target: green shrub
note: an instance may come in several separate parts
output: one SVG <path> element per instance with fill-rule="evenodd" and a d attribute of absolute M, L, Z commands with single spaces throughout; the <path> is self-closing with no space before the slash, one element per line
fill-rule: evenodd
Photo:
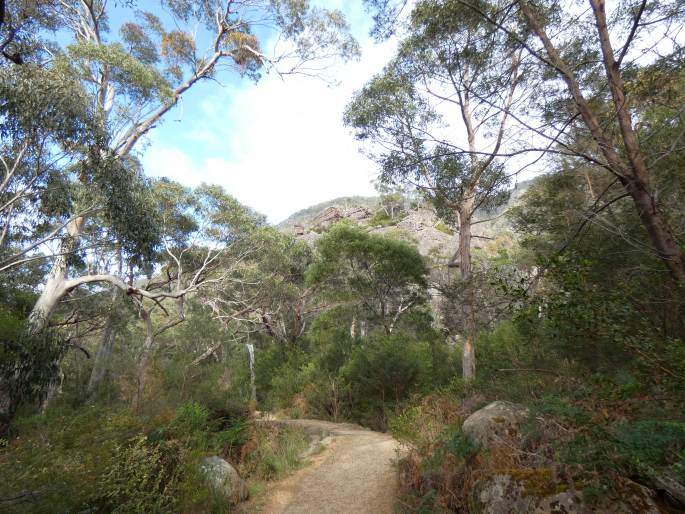
<path fill-rule="evenodd" d="M 281 478 L 298 468 L 301 464 L 300 456 L 309 446 L 308 439 L 304 431 L 298 428 L 269 425 L 256 428 L 254 433 L 255 443 L 254 449 L 248 457 L 247 467 L 253 469 L 256 476 L 261 479 L 272 480 Z"/>
<path fill-rule="evenodd" d="M 368 223 L 370 226 L 377 227 L 382 227 L 389 226 L 397 224 L 399 220 L 396 216 L 393 220 L 385 211 L 381 210 L 373 214 Z"/>
<path fill-rule="evenodd" d="M 178 466 L 181 459 L 181 453 L 178 444 L 173 442 L 161 442 L 151 445 L 146 436 L 134 437 L 127 445 L 117 446 L 111 467 L 100 479 L 98 488 L 102 494 L 102 506 L 107 512 L 118 513 L 160 513 L 173 511 L 177 503 L 177 499 L 174 494 L 174 489 L 178 480 Z"/>
<path fill-rule="evenodd" d="M 3 404 L 0 408 L 0 437 L 8 435 L 10 424 L 20 407 L 34 404 L 45 395 L 49 384 L 59 371 L 55 365 L 63 351 L 65 343 L 58 335 L 50 331 L 45 331 L 37 335 L 29 335 L 26 323 L 21 313 L 12 310 L 0 304 L 0 384 L 3 390 Z"/>
<path fill-rule="evenodd" d="M 441 221 L 436 224 L 434 228 L 439 231 L 451 236 L 455 235 L 455 231 L 443 222 Z"/>
<path fill-rule="evenodd" d="M 623 422 L 614 427 L 615 436 L 620 449 L 627 454 L 630 464 L 638 467 L 663 467 L 673 465 L 685 466 L 685 422 L 677 421 L 643 420 L 634 422 Z"/>
<path fill-rule="evenodd" d="M 175 418 L 172 422 L 173 426 L 185 432 L 192 432 L 204 429 L 207 425 L 209 415 L 209 411 L 207 407 L 196 402 L 192 401 L 183 404 L 177 409 Z"/>

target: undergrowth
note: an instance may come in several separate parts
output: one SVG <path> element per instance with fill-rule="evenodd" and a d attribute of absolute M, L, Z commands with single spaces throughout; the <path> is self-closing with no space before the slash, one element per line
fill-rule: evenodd
<path fill-rule="evenodd" d="M 236 406 L 216 410 L 191 400 L 174 409 L 149 407 L 137 413 L 124 406 L 116 407 L 91 406 L 74 409 L 63 405 L 52 409 L 44 416 L 36 415 L 18 419 L 15 428 L 19 435 L 0 449 L 0 511 L 6 512 L 54 513 L 65 512 L 163 513 L 172 512 L 203 513 L 230 513 L 231 505 L 208 485 L 200 470 L 201 461 L 205 456 L 218 455 L 232 463 L 243 477 L 258 482 L 283 477 L 299 466 L 298 455 L 308 446 L 305 434 L 299 430 L 248 423 L 247 409 Z"/>

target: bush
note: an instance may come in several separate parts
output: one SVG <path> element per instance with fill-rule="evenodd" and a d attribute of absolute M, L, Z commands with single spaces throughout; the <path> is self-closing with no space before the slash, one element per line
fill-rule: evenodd
<path fill-rule="evenodd" d="M 467 512 L 467 501 L 468 493 L 474 481 L 474 471 L 478 449 L 464 435 L 461 430 L 463 411 L 459 403 L 449 396 L 443 395 L 432 395 L 425 398 L 418 404 L 406 409 L 391 419 L 390 424 L 392 434 L 410 449 L 407 454 L 399 463 L 402 486 L 406 489 L 403 502 L 407 512 Z"/>
<path fill-rule="evenodd" d="M 388 336 L 378 334 L 371 337 L 361 346 L 357 346 L 340 373 L 351 389 L 351 414 L 354 419 L 371 428 L 379 430 L 388 430 L 388 409 L 398 408 L 402 402 L 408 399 L 411 394 L 418 391 L 430 368 L 430 352 L 427 344 L 413 341 L 404 334 L 395 334 Z"/>
<path fill-rule="evenodd" d="M 299 467 L 301 463 L 300 456 L 309 446 L 308 438 L 302 429 L 291 427 L 287 427 L 270 424 L 254 427 L 252 433 L 251 442 L 246 445 L 246 452 L 243 467 L 246 471 L 261 479 L 268 480 L 278 479 L 283 477 Z"/>
<path fill-rule="evenodd" d="M 448 235 L 451 236 L 455 235 L 455 231 L 443 222 L 441 221 L 435 225 L 435 229 Z"/>
<path fill-rule="evenodd" d="M 116 447 L 111 466 L 101 478 L 98 487 L 102 495 L 102 503 L 100 507 L 108 512 L 117 513 L 162 513 L 174 510 L 178 500 L 174 494 L 174 489 L 179 479 L 178 468 L 181 458 L 180 446 L 173 442 L 160 442 L 152 445 L 145 436 L 140 435 L 131 440 L 128 444 Z"/>
<path fill-rule="evenodd" d="M 0 304 L 0 438 L 8 435 L 10 424 L 19 408 L 24 405 L 34 404 L 45 396 L 49 384 L 56 376 L 59 371 L 56 364 L 65 350 L 65 343 L 54 333 L 46 331 L 34 336 L 28 334 L 27 326 L 21 314 Z"/>
<path fill-rule="evenodd" d="M 183 404 L 177 409 L 176 416 L 172 423 L 173 426 L 181 430 L 181 431 L 189 433 L 205 429 L 207 425 L 209 414 L 208 408 L 198 403 L 192 401 Z"/>

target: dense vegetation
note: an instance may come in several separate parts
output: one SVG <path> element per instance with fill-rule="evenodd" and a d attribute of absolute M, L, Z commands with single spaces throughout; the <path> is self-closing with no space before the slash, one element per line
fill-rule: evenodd
<path fill-rule="evenodd" d="M 501 471 L 523 478 L 537 492 L 579 488 L 590 505 L 619 494 L 627 479 L 654 489 L 664 511 L 685 509 L 685 230 L 684 63 L 677 33 L 683 26 L 681 2 L 627 2 L 607 14 L 604 2 L 568 6 L 577 16 L 565 18 L 557 2 L 471 2 L 464 0 L 368 1 L 378 39 L 397 33 L 399 44 L 393 60 L 351 99 L 343 118 L 379 165 L 379 198 L 369 219 L 308 226 L 305 238 L 276 229 L 217 185 L 188 186 L 145 176 L 136 147 L 194 85 L 231 73 L 255 79 L 284 62 L 285 74 L 359 52 L 342 14 L 290 0 L 240 3 L 164 1 L 163 17 L 129 1 L 116 6 L 130 17 L 111 33 L 107 4 L 98 1 L 32 2 L 2 2 L 0 86 L 0 452 L 0 509 L 24 512 L 226 512 L 232 507 L 204 479 L 201 459 L 215 454 L 234 464 L 253 487 L 294 470 L 308 442 L 300 431 L 250 421 L 255 410 L 357 423 L 392 434 L 409 448 L 400 465 L 404 488 L 400 506 L 408 512 L 468 512 L 477 482 Z M 463 419 L 492 400 L 510 400 L 530 408 L 519 445 L 489 450 L 476 446 L 461 432 Z M 413 232 L 400 229 L 400 221 L 419 211 L 433 212 L 435 229 L 456 244 L 421 255 Z M 543 171 L 520 197 L 510 200 L 512 178 L 529 167 Z M 259 42 L 275 32 L 291 42 L 288 55 L 266 55 Z M 489 216 L 499 217 L 496 234 L 478 233 Z M 193 27 L 202 27 L 207 53 L 199 51 Z M 656 44 L 645 36 L 649 30 L 663 38 Z M 307 224 L 307 211 L 292 221 Z"/>

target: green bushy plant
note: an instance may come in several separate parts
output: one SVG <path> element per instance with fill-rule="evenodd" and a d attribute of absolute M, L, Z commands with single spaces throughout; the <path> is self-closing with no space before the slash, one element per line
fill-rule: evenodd
<path fill-rule="evenodd" d="M 174 494 L 174 489 L 179 479 L 178 468 L 181 458 L 179 443 L 165 441 L 151 444 L 145 436 L 137 436 L 125 445 L 117 446 L 111 466 L 100 479 L 98 488 L 102 495 L 102 508 L 113 513 L 162 513 L 175 510 L 178 500 Z"/>
<path fill-rule="evenodd" d="M 303 430 L 295 427 L 275 426 L 258 427 L 253 434 L 255 441 L 254 446 L 248 457 L 247 468 L 252 470 L 258 478 L 266 480 L 278 479 L 298 468 L 301 464 L 300 455 L 309 447 L 309 441 Z"/>

